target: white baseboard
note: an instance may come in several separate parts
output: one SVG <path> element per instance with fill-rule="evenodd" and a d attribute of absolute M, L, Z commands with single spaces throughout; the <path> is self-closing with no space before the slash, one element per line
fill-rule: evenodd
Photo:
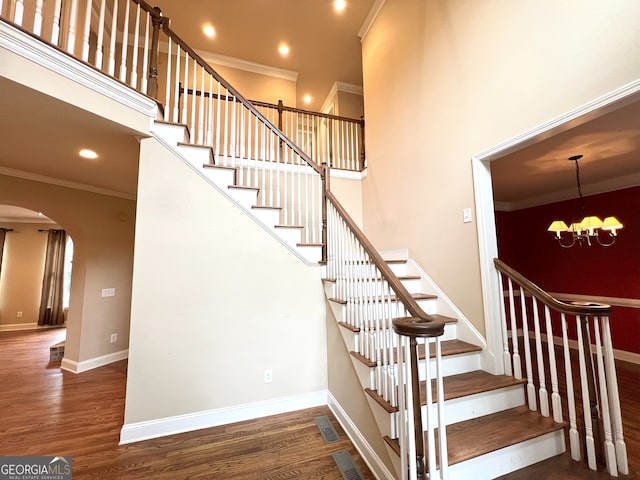
<path fill-rule="evenodd" d="M 80 373 L 116 362 L 128 358 L 128 349 L 101 356 L 79 362 L 78 362 L 64 358 L 61 363 L 61 369 L 75 373 Z"/>
<path fill-rule="evenodd" d="M 395 476 L 388 469 L 373 449 L 354 424 L 333 395 L 328 391 L 328 406 L 367 465 L 378 480 L 394 480 Z"/>
<path fill-rule="evenodd" d="M 120 444 L 125 444 L 181 433 L 274 415 L 320 406 L 327 405 L 327 390 L 317 391 L 317 392 L 273 399 L 265 401 L 212 410 L 204 411 L 147 421 L 126 424 L 121 428 Z"/>
<path fill-rule="evenodd" d="M 24 323 L 20 324 L 8 324 L 0 325 L 0 331 L 19 331 L 36 330 L 40 330 L 56 328 L 63 328 L 67 325 L 39 325 L 36 323 Z"/>

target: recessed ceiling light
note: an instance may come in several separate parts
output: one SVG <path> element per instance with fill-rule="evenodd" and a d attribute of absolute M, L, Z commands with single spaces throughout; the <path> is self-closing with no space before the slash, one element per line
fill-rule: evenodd
<path fill-rule="evenodd" d="M 312 98 L 311 96 L 307 94 L 307 95 L 304 96 L 303 101 L 307 104 L 309 104 L 311 102 Z"/>
<path fill-rule="evenodd" d="M 216 33 L 215 30 L 215 28 L 211 25 L 206 25 L 203 27 L 203 31 L 206 36 L 210 38 L 214 37 Z"/>
<path fill-rule="evenodd" d="M 334 7 L 336 11 L 340 12 L 344 10 L 346 6 L 346 1 L 344 0 L 335 0 L 334 3 Z"/>
<path fill-rule="evenodd" d="M 92 150 L 88 149 L 81 149 L 79 153 L 80 156 L 87 159 L 96 159 L 98 156 L 96 152 Z"/>
<path fill-rule="evenodd" d="M 284 56 L 288 55 L 288 54 L 290 50 L 288 45 L 284 43 L 283 43 L 279 46 L 278 50 L 280 54 Z"/>

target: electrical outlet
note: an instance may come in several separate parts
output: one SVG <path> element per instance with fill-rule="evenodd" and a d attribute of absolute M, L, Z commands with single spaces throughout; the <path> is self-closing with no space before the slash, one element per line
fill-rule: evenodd
<path fill-rule="evenodd" d="M 17 318 L 21 318 L 23 317 L 23 313 L 22 311 L 18 311 L 17 314 Z"/>
<path fill-rule="evenodd" d="M 273 374 L 271 369 L 269 369 L 264 371 L 264 383 L 271 383 L 273 380 Z"/>
<path fill-rule="evenodd" d="M 463 223 L 468 223 L 472 222 L 472 217 L 471 208 L 466 208 L 464 209 L 463 210 Z"/>
<path fill-rule="evenodd" d="M 110 343 L 116 343 L 117 341 L 117 333 L 112 333 L 110 336 Z"/>
<path fill-rule="evenodd" d="M 104 297 L 111 297 L 115 296 L 115 288 L 104 288 L 103 290 L 102 288 L 101 296 Z"/>

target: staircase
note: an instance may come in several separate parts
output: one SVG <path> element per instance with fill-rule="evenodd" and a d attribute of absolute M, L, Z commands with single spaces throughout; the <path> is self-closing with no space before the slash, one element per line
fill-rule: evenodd
<path fill-rule="evenodd" d="M 421 293 L 424 282 L 411 260 L 394 258 L 386 261 L 426 313 L 446 322 L 442 345 L 442 354 L 448 447 L 449 471 L 451 478 L 494 478 L 562 453 L 565 449 L 564 432 L 566 426 L 544 417 L 526 406 L 524 385 L 526 381 L 503 375 L 493 375 L 482 370 L 482 347 L 459 339 L 457 330 L 464 328 L 457 319 L 437 313 L 439 302 L 438 295 Z M 400 460 L 400 448 L 397 436 L 398 409 L 371 387 L 375 364 L 357 352 L 358 338 L 363 333 L 345 321 L 347 305 L 345 301 L 335 298 L 335 279 L 324 279 L 324 286 L 332 313 L 340 328 L 345 346 L 351 354 L 352 363 L 366 393 L 369 404 L 390 452 L 396 460 L 396 476 L 401 479 Z M 425 348 L 421 345 L 419 360 L 422 379 L 427 362 Z M 421 380 L 423 418 L 426 413 L 425 381 Z M 431 349 L 429 363 L 433 369 L 433 349 Z M 436 386 L 433 379 L 431 392 L 435 392 Z"/>

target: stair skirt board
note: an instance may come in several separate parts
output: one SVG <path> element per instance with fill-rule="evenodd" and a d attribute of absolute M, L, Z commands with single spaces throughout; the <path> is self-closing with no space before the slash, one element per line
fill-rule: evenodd
<path fill-rule="evenodd" d="M 507 447 L 449 466 L 449 479 L 472 479 L 476 480 L 492 479 L 518 470 L 563 453 L 566 451 L 564 432 L 562 429 Z"/>
<path fill-rule="evenodd" d="M 256 204 L 257 192 L 253 190 L 221 187 L 217 181 L 213 181 L 209 176 L 215 173 L 211 173 L 208 168 L 206 174 L 201 162 L 197 166 L 185 157 L 184 151 L 179 150 L 177 143 L 185 139 L 179 140 L 172 145 L 173 139 L 179 139 L 186 135 L 186 128 L 180 125 L 161 123 L 154 123 L 152 130 L 154 133 L 154 138 L 166 148 L 172 152 L 195 172 L 216 189 L 247 214 L 255 223 L 259 225 L 273 237 L 305 263 L 312 266 L 318 266 L 318 254 L 315 250 L 305 249 L 298 250 L 295 246 L 282 239 L 276 232 L 273 226 L 266 225 L 252 214 L 252 206 Z M 181 130 L 180 133 L 172 132 L 166 133 L 173 130 Z"/>
<path fill-rule="evenodd" d="M 120 445 L 181 433 L 228 424 L 320 406 L 328 405 L 328 392 L 325 390 L 292 396 L 276 398 L 264 401 L 186 414 L 140 422 L 126 424 L 121 428 Z"/>
<path fill-rule="evenodd" d="M 333 395 L 329 391 L 328 396 L 328 405 L 330 409 L 358 452 L 373 474 L 379 480 L 393 480 L 399 477 L 390 471 L 352 421 Z M 399 457 L 395 453 L 389 456 L 394 461 Z"/>

